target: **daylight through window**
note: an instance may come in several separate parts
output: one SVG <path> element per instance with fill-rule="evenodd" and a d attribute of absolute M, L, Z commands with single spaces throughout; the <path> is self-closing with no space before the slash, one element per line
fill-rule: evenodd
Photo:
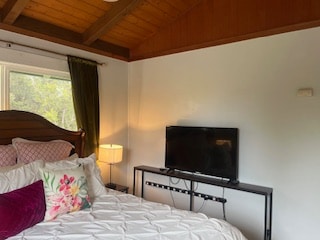
<path fill-rule="evenodd" d="M 74 110 L 73 105 L 71 85 L 70 77 L 68 73 L 63 73 L 55 71 L 41 69 L 37 69 L 32 67 L 22 67 L 2 64 L 1 67 L 1 109 L 22 110 L 36 113 L 44 117 L 53 123 L 63 128 L 71 130 L 77 130 Z"/>

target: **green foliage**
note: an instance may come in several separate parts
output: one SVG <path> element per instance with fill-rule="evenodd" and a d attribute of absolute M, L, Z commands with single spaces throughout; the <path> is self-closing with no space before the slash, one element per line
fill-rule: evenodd
<path fill-rule="evenodd" d="M 17 72 L 10 72 L 10 109 L 29 111 L 34 112 L 44 117 L 53 123 L 63 128 L 71 130 L 75 130 L 77 129 L 73 104 L 71 86 L 70 80 L 51 78 L 49 76 L 35 75 Z"/>

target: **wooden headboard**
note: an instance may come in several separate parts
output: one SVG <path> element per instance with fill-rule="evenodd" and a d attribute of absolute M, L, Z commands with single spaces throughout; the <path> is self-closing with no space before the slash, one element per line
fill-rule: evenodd
<path fill-rule="evenodd" d="M 71 131 L 63 129 L 55 125 L 47 120 L 43 117 L 33 113 L 23 111 L 11 110 L 6 110 L 4 111 L 0 111 L 0 145 L 10 144 L 15 137 L 19 137 L 31 140 L 42 141 L 46 141 L 55 140 L 59 139 L 67 141 L 71 143 L 75 146 L 75 152 L 82 158 L 84 154 L 84 137 L 85 133 L 83 130 L 75 131 Z"/>

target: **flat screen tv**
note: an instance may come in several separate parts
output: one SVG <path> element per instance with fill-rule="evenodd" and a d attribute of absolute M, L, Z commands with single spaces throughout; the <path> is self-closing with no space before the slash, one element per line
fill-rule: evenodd
<path fill-rule="evenodd" d="M 236 128 L 195 127 L 183 126 L 166 126 L 166 133 L 165 162 L 165 167 L 171 170 L 179 170 L 209 175 L 230 180 L 232 182 L 236 183 L 238 179 L 238 151 L 239 147 L 238 140 L 238 129 Z"/>

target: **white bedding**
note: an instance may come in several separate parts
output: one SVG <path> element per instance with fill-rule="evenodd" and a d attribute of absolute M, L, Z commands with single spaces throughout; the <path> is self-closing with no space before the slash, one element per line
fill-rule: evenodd
<path fill-rule="evenodd" d="M 147 201 L 135 196 L 110 190 L 109 192 L 94 199 L 93 203 L 91 208 L 68 214 L 63 215 L 52 221 L 46 222 L 42 222 L 32 227 L 9 239 L 25 239 L 32 240 L 59 239 L 73 240 L 110 239 L 114 240 L 121 239 L 130 239 L 143 240 L 148 239 L 152 240 L 159 239 L 163 240 L 168 239 L 181 239 L 185 240 L 190 239 L 205 240 L 209 239 L 220 240 L 243 240 L 247 239 L 240 233 L 240 231 L 226 222 L 219 220 L 213 218 L 209 219 L 203 214 L 187 211 L 174 209 L 166 205 Z"/>

